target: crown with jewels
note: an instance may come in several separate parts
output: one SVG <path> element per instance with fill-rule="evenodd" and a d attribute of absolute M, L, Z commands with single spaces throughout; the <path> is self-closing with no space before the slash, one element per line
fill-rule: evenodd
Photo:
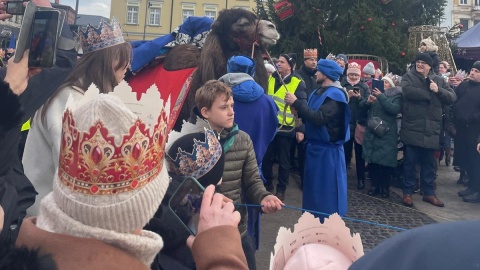
<path fill-rule="evenodd" d="M 121 28 L 119 23 L 114 16 L 110 23 L 102 20 L 98 28 L 93 27 L 89 24 L 84 31 L 81 29 L 79 29 L 78 36 L 79 41 L 82 47 L 83 53 L 87 53 L 92 52 L 120 44 L 125 42 Z"/>
<path fill-rule="evenodd" d="M 221 157 L 223 152 L 222 147 L 213 130 L 204 128 L 205 137 L 204 141 L 193 139 L 194 144 L 191 152 L 185 151 L 179 147 L 176 151 L 171 149 L 176 152 L 176 156 L 167 156 L 166 160 L 167 160 L 169 171 L 179 175 L 184 175 L 191 176 L 197 179 L 209 172 L 216 164 Z"/>
<path fill-rule="evenodd" d="M 318 57 L 317 49 L 316 48 L 314 49 L 304 49 L 304 59 L 311 58 L 313 58 L 317 59 Z"/>
<path fill-rule="evenodd" d="M 165 144 L 169 130 L 168 123 L 170 112 L 170 98 L 164 102 L 159 96 L 160 94 L 156 86 L 152 86 L 142 97 L 140 101 L 136 101 L 136 95 L 124 80 L 108 95 L 116 95 L 138 117 L 126 134 L 112 134 L 104 124 L 101 118 L 95 119 L 95 123 L 86 130 L 79 130 L 74 115 L 76 107 L 101 95 L 96 87 L 92 84 L 80 102 L 75 102 L 70 98 L 63 116 L 62 125 L 62 133 L 58 174 L 59 182 L 75 192 L 90 195 L 111 195 L 131 191 L 146 185 L 158 176 L 162 169 L 164 160 Z"/>

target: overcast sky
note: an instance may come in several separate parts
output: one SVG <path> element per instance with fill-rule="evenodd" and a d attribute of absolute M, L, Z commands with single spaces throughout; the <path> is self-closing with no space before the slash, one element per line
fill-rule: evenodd
<path fill-rule="evenodd" d="M 78 0 L 79 2 L 79 14 L 96 15 L 105 16 L 103 17 L 109 18 L 110 16 L 110 9 L 111 1 L 116 1 L 114 0 Z M 60 0 L 60 4 L 67 5 L 71 6 L 74 10 L 76 5 L 76 0 Z"/>

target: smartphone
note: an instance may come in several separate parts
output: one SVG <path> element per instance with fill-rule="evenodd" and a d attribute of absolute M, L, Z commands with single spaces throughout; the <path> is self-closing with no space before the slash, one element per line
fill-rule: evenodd
<path fill-rule="evenodd" d="M 187 230 L 189 230 L 192 235 L 196 235 L 197 233 L 200 211 L 203 195 L 205 189 L 195 178 L 191 177 L 187 177 L 181 184 L 177 190 L 173 194 L 169 201 L 169 208 L 181 222 Z"/>
<path fill-rule="evenodd" d="M 31 30 L 29 60 L 28 66 L 31 67 L 52 68 L 55 64 L 57 42 L 60 24 L 60 11 L 52 9 L 53 10 L 43 10 L 35 12 Z"/>
<path fill-rule="evenodd" d="M 12 15 L 23 15 L 25 11 L 25 7 L 23 5 L 24 1 L 7 1 L 6 4 L 6 13 Z"/>
<path fill-rule="evenodd" d="M 377 88 L 380 92 L 384 93 L 384 84 L 383 80 L 373 79 L 372 82 L 372 89 L 373 89 Z"/>
<path fill-rule="evenodd" d="M 360 91 L 359 87 L 354 87 L 353 90 L 354 92 L 359 93 Z"/>
<path fill-rule="evenodd" d="M 425 78 L 428 88 L 429 87 L 432 81 L 430 81 L 432 80 L 428 77 Z"/>

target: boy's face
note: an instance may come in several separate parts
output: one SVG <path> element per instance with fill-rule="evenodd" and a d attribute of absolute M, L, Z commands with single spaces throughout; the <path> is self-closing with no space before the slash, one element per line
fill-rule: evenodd
<path fill-rule="evenodd" d="M 202 116 L 207 119 L 211 127 L 216 131 L 220 131 L 225 128 L 229 128 L 233 127 L 234 123 L 234 115 L 233 106 L 234 104 L 233 97 L 231 97 L 227 100 L 225 95 L 223 94 L 218 96 L 213 103 L 211 108 L 209 110 L 205 107 L 202 108 L 201 111 Z"/>

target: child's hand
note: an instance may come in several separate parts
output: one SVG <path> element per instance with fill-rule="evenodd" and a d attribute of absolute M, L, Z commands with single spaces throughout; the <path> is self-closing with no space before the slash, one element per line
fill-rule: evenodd
<path fill-rule="evenodd" d="M 275 196 L 273 195 L 268 195 L 261 201 L 262 209 L 263 212 L 269 214 L 269 213 L 273 213 L 279 210 L 281 210 L 283 203 L 282 201 Z"/>

